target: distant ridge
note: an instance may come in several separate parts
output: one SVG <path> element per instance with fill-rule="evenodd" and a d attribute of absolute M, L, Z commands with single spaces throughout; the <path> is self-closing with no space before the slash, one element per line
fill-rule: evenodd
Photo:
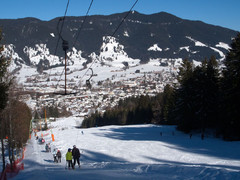
<path fill-rule="evenodd" d="M 124 50 L 128 56 L 134 59 L 140 59 L 141 63 L 147 62 L 151 59 L 161 58 L 165 58 L 169 59 L 174 58 L 187 58 L 191 60 L 201 61 L 214 54 L 218 60 L 223 59 L 221 54 L 227 52 L 227 49 L 221 46 L 217 46 L 219 43 L 230 44 L 232 38 L 236 37 L 237 31 L 204 23 L 200 21 L 185 20 L 165 12 L 161 12 L 148 15 L 142 14 L 136 11 L 132 12 L 125 21 L 117 32 L 115 37 L 119 44 L 124 45 Z M 58 33 L 56 28 L 59 17 L 46 22 L 35 18 L 9 19 L 0 19 L 0 25 L 4 34 L 4 44 L 14 44 L 14 50 L 22 59 L 26 64 L 31 65 L 31 59 L 24 49 L 26 47 L 30 47 L 34 48 L 38 44 L 45 44 L 49 50 L 50 54 L 54 54 L 57 42 Z M 111 35 L 118 25 L 126 12 L 109 15 L 94 15 L 88 17 L 81 32 L 78 40 L 75 45 L 76 50 L 81 50 L 83 57 L 91 61 L 89 57 L 92 53 L 99 55 L 100 50 L 104 37 Z M 72 46 L 81 23 L 85 17 L 66 17 L 62 35 L 69 43 L 70 51 L 73 47 Z M 60 42 L 57 54 L 59 56 L 64 56 Z M 196 42 L 201 42 L 201 45 L 197 44 Z"/>

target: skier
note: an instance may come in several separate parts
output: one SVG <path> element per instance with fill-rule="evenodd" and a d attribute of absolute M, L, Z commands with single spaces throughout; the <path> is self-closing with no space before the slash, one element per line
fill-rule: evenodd
<path fill-rule="evenodd" d="M 73 166 L 75 166 L 77 160 L 77 162 L 79 167 L 80 167 L 80 159 L 79 161 L 80 156 L 80 152 L 78 148 L 77 149 L 76 145 L 73 146 L 72 154 L 74 161 Z"/>
<path fill-rule="evenodd" d="M 51 150 L 50 143 L 47 143 L 45 146 L 46 152 L 50 152 Z"/>
<path fill-rule="evenodd" d="M 57 150 L 58 149 L 54 148 L 52 154 L 53 154 L 54 162 L 58 162 L 57 159 L 57 154 L 56 156 L 57 152 Z"/>
<path fill-rule="evenodd" d="M 45 147 L 46 152 L 49 152 L 48 144 L 46 144 Z"/>
<path fill-rule="evenodd" d="M 192 137 L 192 133 L 190 133 L 190 140 Z"/>
<path fill-rule="evenodd" d="M 74 170 L 74 167 L 72 163 L 72 155 L 71 148 L 69 148 L 67 153 L 66 154 L 66 160 L 68 163 L 68 168 L 69 170 L 71 166 Z"/>
<path fill-rule="evenodd" d="M 57 158 L 57 162 L 60 162 L 61 164 L 61 153 L 59 149 L 56 154 Z"/>

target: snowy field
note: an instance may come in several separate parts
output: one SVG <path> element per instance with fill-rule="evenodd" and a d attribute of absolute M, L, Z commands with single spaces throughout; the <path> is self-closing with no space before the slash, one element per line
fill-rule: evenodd
<path fill-rule="evenodd" d="M 76 127 L 82 120 L 72 117 L 70 118 L 63 118 L 51 123 L 52 129 L 47 131 L 42 132 L 45 137 L 46 142 L 50 142 L 52 146 L 60 149 L 63 155 L 62 163 L 54 163 L 52 154 L 45 151 L 45 145 L 39 145 L 33 136 L 28 142 L 25 155 L 24 164 L 25 169 L 16 176 L 13 180 L 42 180 L 93 179 L 102 179 L 106 180 L 119 179 L 161 179 L 165 180 L 170 179 L 195 179 L 214 179 L 219 180 L 223 179 L 236 180 L 240 179 L 240 142 L 227 142 L 211 137 L 207 137 L 202 141 L 199 135 L 193 135 L 191 139 L 187 135 L 175 130 L 175 126 L 136 125 L 126 126 L 109 126 L 84 129 L 80 129 Z M 74 170 L 65 169 L 66 164 L 65 157 L 68 148 L 72 148 L 74 144 L 81 150 L 81 167 Z M 55 141 L 51 142 L 51 131 L 55 137 Z M 41 132 L 37 133 L 40 137 Z M 162 136 L 159 135 L 162 131 Z"/>

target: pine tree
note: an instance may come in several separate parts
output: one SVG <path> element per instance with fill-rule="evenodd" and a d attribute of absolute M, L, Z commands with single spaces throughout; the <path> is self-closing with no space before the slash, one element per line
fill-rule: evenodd
<path fill-rule="evenodd" d="M 193 83 L 193 64 L 186 59 L 185 59 L 182 64 L 179 70 L 178 80 L 180 84 L 180 86 L 176 91 L 176 98 L 175 107 L 173 111 L 174 115 L 175 116 L 172 116 L 171 120 L 176 122 L 178 126 L 178 129 L 188 132 L 193 128 L 194 123 L 193 123 L 195 112 L 193 104 L 194 100 L 194 89 L 192 85 Z"/>
<path fill-rule="evenodd" d="M 224 63 L 226 67 L 223 72 L 223 84 L 222 86 L 224 108 L 222 109 L 224 113 L 222 114 L 224 118 L 221 125 L 224 136 L 227 139 L 235 140 L 239 140 L 240 138 L 240 118 L 239 120 L 240 114 L 240 61 L 240 33 L 238 33 L 236 38 L 233 41 L 231 45 L 231 49 L 227 55 L 225 63 Z"/>
<path fill-rule="evenodd" d="M 174 124 L 174 120 L 173 122 L 170 121 L 170 117 L 172 113 L 172 109 L 174 108 L 175 104 L 175 91 L 173 87 L 171 87 L 168 83 L 164 88 L 162 103 L 163 108 L 162 108 L 161 112 L 162 110 L 161 114 L 164 124 Z"/>
<path fill-rule="evenodd" d="M 202 133 L 204 133 L 205 128 L 214 127 L 216 120 L 217 108 L 218 96 L 218 74 L 217 63 L 215 57 L 211 57 L 209 61 L 206 59 L 202 62 L 201 66 L 197 66 L 194 70 L 190 62 L 184 60 L 181 68 L 180 68 L 178 80 L 179 80 L 180 86 L 176 91 L 176 102 L 175 107 L 173 113 L 173 120 L 177 120 L 179 129 L 188 132 L 194 129 L 201 129 Z"/>
<path fill-rule="evenodd" d="M 206 87 L 208 91 L 207 90 L 206 99 L 207 99 L 206 110 L 207 117 L 206 118 L 206 126 L 209 128 L 214 128 L 217 126 L 219 117 L 218 115 L 219 113 L 220 96 L 219 87 L 219 75 L 218 64 L 215 57 L 213 56 L 212 56 L 207 63 L 206 76 L 206 81 L 204 86 Z"/>

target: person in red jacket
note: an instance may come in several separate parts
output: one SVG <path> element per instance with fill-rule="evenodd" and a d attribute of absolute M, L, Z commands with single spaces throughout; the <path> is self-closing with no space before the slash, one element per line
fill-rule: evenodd
<path fill-rule="evenodd" d="M 61 151 L 59 149 L 56 154 L 57 158 L 57 162 L 60 162 L 61 164 Z"/>

